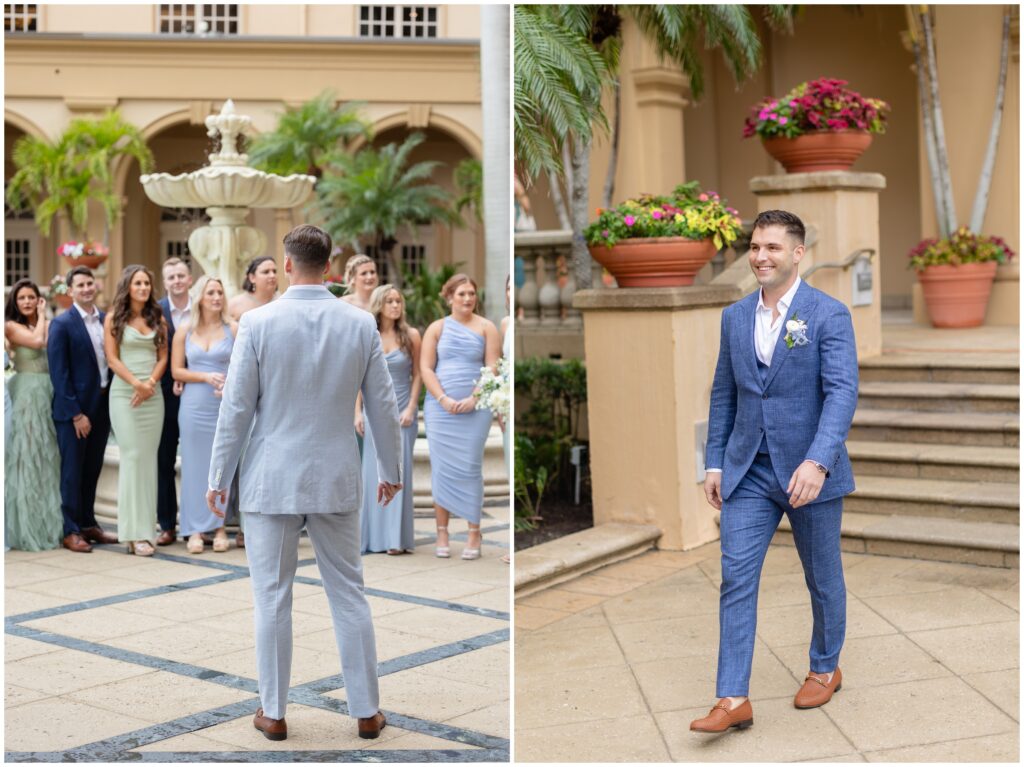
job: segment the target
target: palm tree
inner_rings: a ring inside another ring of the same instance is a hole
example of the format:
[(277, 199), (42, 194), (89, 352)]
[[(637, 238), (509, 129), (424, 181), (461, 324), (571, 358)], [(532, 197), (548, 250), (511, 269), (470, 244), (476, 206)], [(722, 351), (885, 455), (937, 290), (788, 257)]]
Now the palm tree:
[(475, 219), (479, 224), (483, 222), (482, 210), (483, 206), (483, 168), (481, 162), (473, 158), (468, 158), (463, 160), (455, 167), (453, 180), (459, 195), (453, 202), (454, 209), (461, 215), (467, 207), (471, 210)]
[(7, 186), (6, 197), (12, 208), (21, 209), (27, 204), (33, 207), (36, 225), (44, 236), (49, 236), (54, 216), (64, 213), (74, 239), (85, 241), (87, 237), (89, 200), (97, 200), (103, 206), (107, 228), (116, 221), (121, 209), (120, 199), (114, 190), (112, 168), (118, 157), (129, 157), (137, 160), (143, 173), (152, 169), (153, 157), (139, 129), (124, 120), (115, 109), (98, 118), (79, 118), (72, 121), (56, 142), (25, 135), (15, 143), (11, 156), (17, 170)]
[[(529, 93), (545, 83), (551, 83), (560, 99), (521, 101), (516, 93), (516, 162), (528, 177), (537, 166), (547, 172), (553, 187), (564, 181), (570, 196), (572, 230), (580, 233), (588, 221), (589, 173), (592, 132), (589, 124), (582, 130), (568, 118), (578, 114), (571, 107), (589, 112), (594, 124), (607, 127), (608, 120), (598, 96), (607, 81), (599, 75), (600, 66), (591, 72), (582, 70), (583, 52), (577, 49), (581, 37), (589, 46), (593, 57), (598, 57), (616, 88), (624, 18), (630, 17), (661, 59), (675, 65), (688, 76), (693, 97), (698, 100), (703, 93), (704, 81), (700, 50), (719, 48), (738, 83), (753, 74), (761, 58), (761, 46), (752, 12), (743, 5), (691, 5), (549, 6), (532, 14), (529, 23), (520, 28), (517, 14), (515, 49), (551, 51), (550, 57), (516, 55), (515, 82)], [(579, 288), (590, 287), (590, 254), (581, 238), (574, 237), (572, 251), (575, 281)], [(790, 29), (794, 12), (794, 5), (760, 6), (771, 29)], [(556, 29), (576, 41), (577, 46), (571, 49), (555, 47)], [(544, 149), (552, 147), (568, 148), (569, 163), (559, 163)], [(610, 175), (614, 173), (616, 139), (613, 135)], [(568, 74), (559, 77), (557, 66), (571, 67)], [(555, 115), (546, 114), (548, 109), (556, 109)]]
[(316, 187), (315, 207), (324, 221), (324, 227), (336, 241), (356, 241), (365, 236), (371, 237), (376, 252), (388, 259), (391, 273), (400, 288), (402, 271), (394, 252), (399, 230), (439, 222), (459, 224), (461, 219), (451, 206), (451, 195), (446, 189), (428, 182), (439, 162), (430, 160), (410, 164), (409, 155), (424, 139), (423, 134), (413, 133), (401, 145), (390, 143), (380, 149), (368, 147), (353, 154), (338, 152), (325, 159), (324, 175)]
[(371, 138), (370, 124), (359, 115), (359, 110), (365, 105), (361, 102), (349, 102), (338, 106), (333, 91), (326, 91), (297, 108), (289, 108), (280, 116), (275, 130), (258, 136), (252, 142), (248, 150), (250, 166), (260, 170), (281, 175), (300, 173), (321, 177), (326, 156), (340, 148), (345, 148), (358, 138)]

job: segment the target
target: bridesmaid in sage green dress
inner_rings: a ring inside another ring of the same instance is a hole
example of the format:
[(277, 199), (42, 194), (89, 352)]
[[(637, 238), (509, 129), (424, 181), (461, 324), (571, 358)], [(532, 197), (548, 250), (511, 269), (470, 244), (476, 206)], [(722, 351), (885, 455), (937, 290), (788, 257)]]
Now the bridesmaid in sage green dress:
[(130, 265), (122, 272), (110, 310), (106, 315), (104, 337), (106, 355), (110, 369), (115, 375), (110, 387), (110, 414), (111, 426), (120, 451), (118, 490), (118, 539), (128, 543), (128, 552), (150, 557), (154, 552), (152, 541), (156, 525), (157, 483), (157, 453), (163, 425), (164, 404), (159, 381), (166, 367), (168, 355), (166, 322), (153, 293), (153, 276), (144, 266)]
[(63, 534), (60, 493), (60, 460), (52, 414), (53, 387), (49, 377), (46, 350), (49, 324), (46, 315), (46, 302), (33, 282), (23, 278), (12, 287), (5, 311), (5, 336), (12, 349), (16, 374), (10, 382), (11, 397), (5, 459), (5, 546), (24, 551), (39, 551), (58, 548)]

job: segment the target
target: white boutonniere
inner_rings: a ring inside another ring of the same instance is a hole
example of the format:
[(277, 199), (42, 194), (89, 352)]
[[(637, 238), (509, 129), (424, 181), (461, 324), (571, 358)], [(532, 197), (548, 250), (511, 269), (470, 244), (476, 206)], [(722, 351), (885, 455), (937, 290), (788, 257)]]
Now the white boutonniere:
[(784, 340), (788, 349), (792, 349), (795, 346), (801, 346), (806, 345), (810, 342), (807, 336), (807, 324), (802, 320), (800, 320), (795, 313), (792, 318), (786, 324), (787, 333)]

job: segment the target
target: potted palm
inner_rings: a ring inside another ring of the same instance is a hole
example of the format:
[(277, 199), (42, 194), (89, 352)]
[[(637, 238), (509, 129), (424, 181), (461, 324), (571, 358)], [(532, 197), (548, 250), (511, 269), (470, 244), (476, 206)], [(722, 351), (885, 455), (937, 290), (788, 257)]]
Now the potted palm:
[(754, 106), (745, 121), (744, 137), (760, 136), (766, 151), (790, 173), (849, 169), (853, 163), (869, 146), (873, 135), (884, 133), (890, 107), (886, 102), (873, 98), (864, 98), (860, 93), (846, 88), (847, 81), (829, 78), (818, 78), (798, 85), (781, 98), (768, 98)]
[(932, 325), (938, 328), (963, 328), (980, 326), (983, 322), (997, 267), (1016, 255), (1000, 237), (975, 235), (965, 227), (960, 227), (948, 238), (929, 238), (921, 241), (910, 253), (910, 267), (916, 269)]
[(20, 138), (13, 147), (12, 160), (17, 170), (8, 183), (6, 197), (9, 204), (17, 210), (31, 204), (37, 228), (45, 236), (49, 236), (54, 217), (60, 214), (71, 229), (72, 239), (62, 245), (58, 252), (71, 265), (101, 263), (108, 253), (103, 245), (89, 241), (88, 226), (90, 201), (97, 201), (103, 208), (107, 227), (112, 226), (121, 212), (121, 197), (115, 193), (112, 171), (114, 162), (123, 155), (137, 160), (143, 174), (152, 169), (153, 157), (137, 127), (127, 122), (114, 110), (97, 119), (83, 118), (72, 120), (62, 135), (55, 141), (28, 136)]
[(717, 193), (701, 191), (697, 180), (676, 187), (669, 196), (645, 196), (627, 200), (612, 208), (598, 211), (598, 218), (584, 230), (591, 256), (615, 277), (620, 287), (668, 287), (692, 285), (697, 272), (713, 257), (716, 251), (733, 243), (742, 228), (736, 209), (727, 206)]

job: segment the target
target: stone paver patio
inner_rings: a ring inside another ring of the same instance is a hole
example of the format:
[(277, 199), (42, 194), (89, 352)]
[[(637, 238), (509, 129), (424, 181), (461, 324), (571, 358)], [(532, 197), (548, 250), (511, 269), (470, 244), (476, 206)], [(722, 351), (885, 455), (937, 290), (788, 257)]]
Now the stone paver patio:
[(766, 561), (760, 590), (758, 631), (751, 688), (755, 724), (751, 729), (713, 736), (690, 733), (688, 723), (713, 705), (718, 638), (719, 546), (716, 542), (690, 552), (650, 552), (520, 599), (516, 605), (516, 723), (514, 759), (519, 762), (731, 761), (1019, 762), (1019, 570), (844, 553), (848, 594), (848, 637), (841, 660), (843, 688), (826, 707), (800, 712), (791, 700), (807, 670), (807, 646), (811, 629), (810, 606), (795, 548), (772, 545)]
[(458, 558), (465, 542), (465, 524), (453, 522), (453, 558), (444, 561), (433, 557), (433, 520), (416, 519), (417, 551), (405, 556), (370, 555), (364, 558), (365, 579), (376, 626), (382, 707), (389, 723), (377, 741), (360, 740), (345, 707), (345, 691), (327, 603), (308, 539), (303, 538), (294, 592), (294, 657), (286, 742), (268, 742), (250, 724), (257, 705), (250, 584), (244, 550), (189, 556), (182, 541), (148, 559), (126, 556), (122, 546), (100, 546), (87, 556), (62, 550), (34, 553), (12, 551), (5, 554), (5, 757), (7, 761), (149, 761), (153, 762), (300, 761), (507, 761), (509, 756), (509, 567), (499, 560), (509, 544), (508, 498), (485, 508), (483, 559), (466, 563)]

